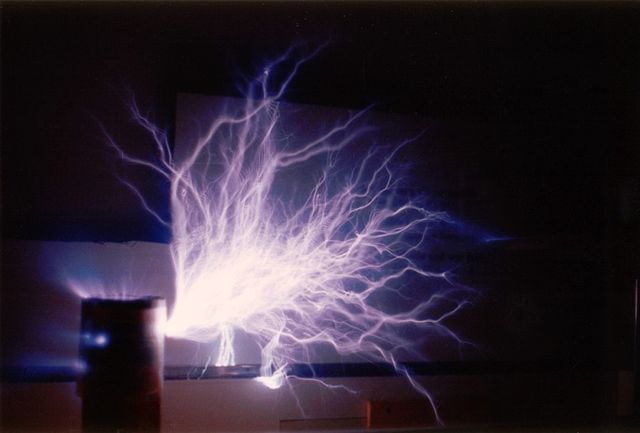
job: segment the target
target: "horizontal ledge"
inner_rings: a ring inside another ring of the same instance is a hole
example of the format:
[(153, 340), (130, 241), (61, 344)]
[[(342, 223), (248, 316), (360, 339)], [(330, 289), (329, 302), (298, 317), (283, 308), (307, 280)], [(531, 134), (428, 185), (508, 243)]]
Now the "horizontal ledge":
[[(560, 361), (511, 362), (474, 361), (469, 362), (457, 361), (449, 362), (417, 362), (399, 363), (400, 369), (404, 369), (412, 375), (419, 376), (509, 374), (554, 373), (578, 373), (582, 371), (597, 371), (602, 369), (595, 365), (569, 365)], [(376, 377), (385, 377), (403, 375), (389, 363), (312, 363), (310, 364), (293, 364), (287, 367), (287, 376), (305, 378)], [(164, 370), (164, 380), (232, 379), (252, 379), (260, 376), (260, 364), (243, 364), (234, 366), (211, 366), (207, 367), (185, 366), (167, 366)], [(11, 383), (73, 382), (79, 377), (79, 371), (74, 367), (22, 366), (3, 366), (2, 371), (2, 383)]]

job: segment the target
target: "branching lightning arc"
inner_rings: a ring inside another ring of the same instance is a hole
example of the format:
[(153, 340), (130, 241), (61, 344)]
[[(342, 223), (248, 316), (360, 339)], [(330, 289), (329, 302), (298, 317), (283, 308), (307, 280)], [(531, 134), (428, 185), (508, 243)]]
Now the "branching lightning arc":
[[(392, 160), (403, 143), (389, 150), (374, 145), (344, 177), (336, 175), (339, 154), (357, 140), (363, 140), (373, 130), (361, 124), (367, 110), (357, 112), (325, 132), (302, 143), (283, 140), (277, 135), (280, 119), (279, 103), (298, 70), (311, 56), (290, 63), (289, 53), (271, 63), (248, 85), (242, 109), (214, 117), (188, 154), (178, 162), (172, 155), (167, 136), (132, 104), (134, 119), (151, 134), (157, 146), (158, 160), (146, 160), (128, 154), (113, 140), (109, 140), (126, 162), (147, 168), (166, 178), (170, 185), (171, 222), (162, 218), (130, 184), (148, 211), (172, 231), (171, 251), (175, 273), (175, 302), (167, 326), (167, 336), (202, 342), (218, 342), (217, 365), (234, 365), (234, 336), (239, 331), (253, 336), (261, 348), (261, 381), (269, 387), (280, 387), (285, 380), (287, 365), (310, 362), (315, 347), (330, 346), (338, 355), (358, 355), (371, 360), (393, 363), (434, 406), (428, 392), (397, 362), (398, 354), (414, 351), (415, 342), (401, 335), (400, 329), (411, 328), (444, 336), (459, 344), (464, 343), (445, 322), (468, 302), (450, 295), (449, 289), (437, 290), (402, 311), (391, 311), (372, 301), (382, 292), (390, 296), (403, 296), (396, 288), (405, 277), (441, 280), (442, 286), (458, 291), (443, 272), (430, 272), (421, 253), (431, 224), (448, 220), (445, 213), (429, 211), (415, 201), (397, 194), (400, 180), (393, 171)], [(298, 191), (296, 198), (279, 194), (273, 183), (295, 167), (317, 161), (321, 168), (308, 191)], [(280, 71), (289, 64), (285, 77), (274, 84), (273, 71)]]

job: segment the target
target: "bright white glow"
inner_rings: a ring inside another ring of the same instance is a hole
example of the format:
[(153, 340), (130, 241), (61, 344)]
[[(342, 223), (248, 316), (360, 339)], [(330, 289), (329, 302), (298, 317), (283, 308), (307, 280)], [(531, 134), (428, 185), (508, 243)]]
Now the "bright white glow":
[(88, 347), (106, 347), (109, 342), (108, 336), (104, 333), (99, 333), (95, 334), (89, 333), (85, 333), (83, 336), (83, 344)]
[[(219, 341), (216, 365), (234, 364), (233, 336), (238, 330), (253, 336), (262, 349), (262, 383), (273, 389), (282, 386), (288, 364), (309, 362), (316, 348), (330, 346), (339, 355), (355, 355), (396, 364), (397, 354), (411, 352), (419, 342), (397, 331), (404, 329), (447, 336), (457, 343), (463, 343), (444, 322), (464, 305), (443, 273), (428, 272), (420, 252), (431, 222), (447, 220), (444, 214), (431, 212), (396, 193), (399, 182), (392, 170), (392, 159), (402, 144), (389, 151), (373, 146), (353, 164), (349, 175), (341, 176), (337, 162), (346, 148), (372, 131), (361, 124), (364, 112), (356, 113), (322, 134), (302, 142), (289, 142), (279, 132), (279, 99), (305, 59), (294, 64), (290, 72), (280, 83), (271, 83), (273, 72), (288, 60), (286, 55), (268, 66), (250, 86), (243, 109), (215, 117), (184, 159), (174, 161), (165, 135), (133, 106), (135, 119), (152, 134), (158, 148), (159, 162), (146, 161), (124, 153), (112, 140), (112, 144), (126, 161), (149, 168), (170, 181), (171, 221), (164, 221), (132, 186), (149, 212), (172, 229), (171, 251), (175, 270), (176, 301), (166, 326), (166, 335), (201, 342)], [(407, 308), (392, 310), (376, 301), (377, 295), (403, 297), (397, 284), (408, 276), (442, 280), (440, 289)], [(308, 190), (298, 191), (297, 195), (284, 195), (275, 187), (276, 180), (297, 168), (313, 163), (321, 167)], [(428, 396), (426, 390), (410, 378), (416, 389)]]
[(275, 372), (269, 372), (260, 376), (255, 379), (270, 389), (279, 389), (283, 385), (286, 378), (285, 365), (281, 365)]
[(108, 341), (106, 335), (102, 334), (98, 334), (100, 335), (96, 335), (94, 342), (96, 346), (102, 347), (106, 346), (106, 345)]

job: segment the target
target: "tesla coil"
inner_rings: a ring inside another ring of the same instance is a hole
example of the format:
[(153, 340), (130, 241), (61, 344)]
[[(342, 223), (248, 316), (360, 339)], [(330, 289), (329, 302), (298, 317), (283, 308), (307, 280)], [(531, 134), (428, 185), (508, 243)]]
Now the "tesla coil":
[(92, 298), (83, 300), (80, 342), (80, 357), (83, 369), (78, 381), (78, 393), (82, 400), (82, 427), (84, 432), (160, 432), (160, 412), (163, 377), (164, 335), (163, 328), (166, 318), (166, 304), (162, 297), (144, 297), (133, 299), (117, 300)]

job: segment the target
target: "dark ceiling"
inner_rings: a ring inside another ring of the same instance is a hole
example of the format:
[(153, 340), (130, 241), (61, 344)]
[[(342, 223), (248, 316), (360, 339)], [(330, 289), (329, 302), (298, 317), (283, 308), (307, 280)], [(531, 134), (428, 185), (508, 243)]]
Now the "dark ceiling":
[[(585, 224), (602, 223), (608, 183), (619, 175), (632, 175), (638, 159), (638, 134), (640, 54), (640, 7), (635, 3), (405, 2), (117, 3), (76, 2), (54, 3), (2, 2), (2, 120), (3, 232), (5, 237), (48, 239), (118, 240), (129, 239), (167, 240), (168, 234), (152, 224), (133, 197), (114, 179), (119, 165), (104, 143), (98, 121), (126, 146), (135, 149), (146, 146), (139, 131), (130, 124), (125, 102), (132, 92), (160, 125), (171, 130), (177, 91), (238, 96), (236, 84), (294, 43), (308, 44), (310, 49), (328, 41), (328, 46), (303, 68), (286, 95), (288, 101), (334, 106), (361, 107), (374, 102), (379, 110), (453, 120), (461, 125), (484, 124), (480, 131), (466, 125), (443, 135), (464, 172), (503, 173), (510, 181), (489, 182), (487, 188), (523, 189), (532, 199), (495, 205), (507, 221), (523, 220), (518, 229), (525, 232), (537, 221), (508, 208), (555, 207), (562, 220), (575, 211), (598, 214)], [(166, 188), (161, 184), (149, 186), (151, 198), (163, 206)], [(540, 179), (531, 179), (532, 172), (552, 176), (557, 187), (540, 189)], [(559, 186), (567, 173), (571, 179)]]

